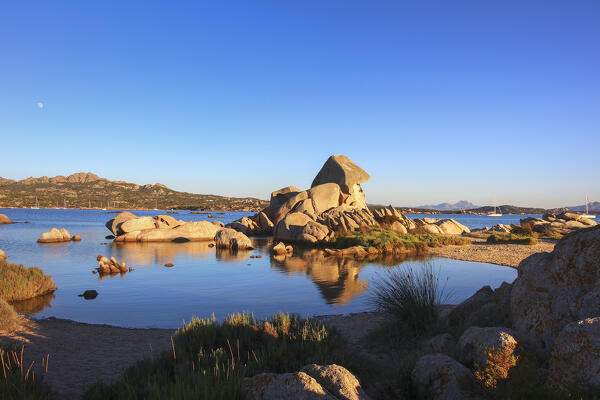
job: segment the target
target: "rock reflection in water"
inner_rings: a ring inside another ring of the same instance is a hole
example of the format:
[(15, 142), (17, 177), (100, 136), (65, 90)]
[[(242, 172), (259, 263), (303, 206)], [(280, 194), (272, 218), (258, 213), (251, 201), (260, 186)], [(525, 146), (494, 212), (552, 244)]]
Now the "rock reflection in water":
[(23, 314), (34, 314), (40, 312), (46, 308), (51, 308), (51, 302), (55, 297), (54, 293), (44, 295), (35, 297), (31, 299), (13, 302), (10, 303), (18, 313)]
[(186, 242), (182, 243), (164, 242), (134, 243), (126, 243), (114, 244), (112, 247), (113, 254), (117, 259), (126, 261), (127, 265), (136, 266), (142, 266), (158, 264), (163, 265), (169, 263), (174, 264), (178, 255), (184, 255), (191, 258), (202, 259), (213, 257), (214, 247), (209, 246), (214, 242), (204, 241), (198, 241), (196, 242)]
[(251, 254), (253, 250), (237, 250), (222, 248), (216, 248), (216, 256), (217, 260), (221, 261), (228, 262), (242, 261), (248, 258)]
[(414, 257), (407, 258), (405, 254), (366, 257), (362, 259), (329, 257), (325, 257), (322, 251), (314, 249), (306, 250), (295, 248), (293, 256), (271, 256), (271, 266), (290, 274), (300, 273), (311, 276), (312, 280), (317, 286), (321, 294), (328, 304), (335, 305), (347, 304), (352, 298), (366, 291), (369, 287), (369, 282), (359, 279), (360, 269), (367, 264), (378, 264), (384, 266), (395, 266), (407, 260), (418, 259)]

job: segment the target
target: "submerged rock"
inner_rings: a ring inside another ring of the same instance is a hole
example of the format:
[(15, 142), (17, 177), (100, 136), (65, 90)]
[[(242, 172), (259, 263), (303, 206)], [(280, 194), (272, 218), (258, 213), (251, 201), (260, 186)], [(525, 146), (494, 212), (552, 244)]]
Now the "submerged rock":
[(83, 292), (85, 293), (79, 295), (79, 297), (83, 297), (85, 300), (89, 300), (94, 299), (98, 296), (98, 292), (95, 290), (87, 290)]

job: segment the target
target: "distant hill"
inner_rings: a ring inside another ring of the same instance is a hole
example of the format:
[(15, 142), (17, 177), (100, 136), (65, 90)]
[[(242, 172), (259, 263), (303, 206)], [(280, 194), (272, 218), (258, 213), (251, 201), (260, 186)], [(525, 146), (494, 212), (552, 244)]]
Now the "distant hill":
[[(589, 212), (598, 213), (600, 213), (600, 202), (596, 201), (589, 203)], [(579, 212), (584, 212), (585, 210), (585, 205), (581, 205), (577, 206), (574, 206), (564, 207), (570, 211)]]
[[(511, 205), (502, 205), (496, 207), (496, 211), (497, 211), (503, 214), (544, 214), (547, 210), (542, 208), (537, 208), (523, 207)], [(474, 213), (489, 213), (494, 211), (494, 206), (485, 206), (469, 210), (467, 211)]]
[(470, 202), (465, 200), (461, 200), (456, 203), (442, 203), (435, 205), (423, 205), (416, 208), (421, 209), (426, 209), (444, 211), (456, 211), (473, 209), (480, 207)]
[(254, 198), (236, 198), (213, 195), (197, 194), (175, 191), (160, 183), (140, 185), (123, 181), (111, 181), (89, 172), (80, 172), (67, 176), (29, 178), (18, 181), (0, 177), (0, 207), (32, 207), (36, 205), (36, 196), (40, 208), (54, 208), (58, 207), (77, 208), (90, 208), (167, 209), (176, 209), (246, 211), (258, 211), (267, 206), (270, 202)]

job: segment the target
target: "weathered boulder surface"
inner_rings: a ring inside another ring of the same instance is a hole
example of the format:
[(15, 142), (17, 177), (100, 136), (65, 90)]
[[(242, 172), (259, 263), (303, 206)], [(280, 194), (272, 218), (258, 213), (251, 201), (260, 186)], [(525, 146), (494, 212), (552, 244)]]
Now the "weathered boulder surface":
[(312, 209), (315, 215), (318, 215), (332, 208), (338, 207), (341, 202), (341, 190), (339, 185), (335, 183), (325, 183), (317, 186), (313, 186), (307, 193), (309, 199), (311, 199)]
[(357, 378), (344, 367), (335, 364), (320, 366), (322, 365), (313, 364), (302, 367), (301, 371), (312, 377), (327, 391), (340, 400), (366, 400), (368, 397), (361, 387), (360, 383)]
[(346, 205), (342, 205), (331, 209), (323, 213), (318, 217), (317, 222), (328, 227), (331, 231), (356, 231), (362, 226), (378, 225), (374, 217), (368, 209), (359, 209)]
[(413, 384), (417, 390), (419, 398), (426, 399), (460, 400), (469, 398), (467, 394), (460, 389), (459, 382), (462, 379), (466, 379), (470, 374), (470, 370), (457, 361), (446, 355), (442, 354), (433, 354), (424, 356), (419, 359), (412, 372), (411, 377)]
[(572, 384), (584, 383), (600, 389), (600, 316), (569, 323), (562, 330), (554, 342), (549, 360), (548, 384), (558, 389), (566, 389)]
[(519, 276), (514, 282), (511, 297), (511, 308), (513, 320), (513, 327), (522, 341), (527, 341), (545, 354), (549, 352), (555, 339), (564, 327), (571, 322), (599, 316), (600, 304), (600, 268), (598, 267), (600, 258), (600, 225), (590, 228), (578, 230), (559, 241), (551, 253), (537, 253), (523, 260), (519, 266)]
[(420, 231), (424, 231), (426, 233), (459, 235), (463, 233), (469, 233), (470, 229), (464, 225), (458, 222), (453, 219), (441, 219), (426, 218), (422, 219), (415, 219), (416, 229)]
[(131, 219), (139, 218), (131, 212), (123, 211), (125, 212), (121, 212), (116, 216), (108, 221), (105, 225), (112, 233), (116, 236), (120, 235), (124, 233), (120, 228), (121, 224)]
[(433, 337), (423, 342), (422, 346), (423, 350), (429, 353), (445, 353), (450, 350), (455, 343), (455, 339), (451, 334), (447, 333), (443, 333)]
[(244, 379), (244, 390), (249, 399), (258, 400), (337, 400), (333, 396), (327, 393), (324, 389), (314, 378), (303, 372), (281, 374), (267, 373), (260, 374), (253, 377)]
[(326, 183), (335, 183), (346, 189), (355, 184), (359, 184), (367, 181), (370, 179), (370, 175), (344, 155), (332, 155), (325, 163), (313, 181), (311, 187), (314, 187)]
[(476, 327), (474, 326), (467, 329), (460, 338), (458, 342), (459, 356), (459, 360), (467, 365), (478, 363), (481, 367), (485, 365), (488, 358), (485, 351), (492, 348), (496, 351), (506, 352), (508, 354), (514, 354), (518, 343), (510, 329), (502, 327)]
[(120, 230), (125, 233), (136, 231), (152, 229), (156, 228), (156, 222), (153, 217), (147, 216), (143, 216), (145, 217), (133, 218), (128, 220), (120, 224)]
[(448, 323), (452, 326), (462, 327), (464, 328), (472, 326), (499, 326), (504, 325), (511, 326), (511, 321), (510, 308), (512, 285), (504, 282), (500, 286), (494, 290), (489, 286), (485, 286), (480, 289), (473, 295), (462, 302), (452, 309), (447, 317)]
[(242, 233), (230, 228), (223, 228), (216, 233), (215, 239), (216, 247), (221, 248), (229, 248), (234, 250), (253, 249), (252, 242), (247, 236)]
[(274, 230), (274, 239), (279, 241), (290, 242), (316, 243), (324, 240), (332, 234), (328, 227), (312, 220), (310, 217), (302, 213), (290, 213), (282, 220), (277, 224)]
[(335, 364), (322, 366), (314, 364), (303, 367), (299, 372), (281, 374), (265, 373), (244, 379), (244, 390), (251, 399), (270, 400), (301, 400), (305, 399), (334, 400), (368, 400), (369, 398), (364, 392), (355, 376), (343, 367)]
[(0, 225), (5, 224), (10, 224), (14, 223), (10, 220), (10, 218), (4, 214), (0, 214)]
[(0, 261), (5, 261), (7, 257), (5, 252), (4, 251), (0, 249)]
[(387, 225), (391, 225), (395, 222), (399, 222), (404, 227), (407, 232), (416, 229), (416, 224), (414, 221), (407, 217), (392, 206), (374, 210), (373, 214), (377, 222), (378, 222), (383, 226)]
[(53, 243), (66, 242), (71, 240), (71, 236), (69, 232), (64, 228), (59, 229), (53, 228), (49, 231), (41, 234), (37, 241), (39, 243)]

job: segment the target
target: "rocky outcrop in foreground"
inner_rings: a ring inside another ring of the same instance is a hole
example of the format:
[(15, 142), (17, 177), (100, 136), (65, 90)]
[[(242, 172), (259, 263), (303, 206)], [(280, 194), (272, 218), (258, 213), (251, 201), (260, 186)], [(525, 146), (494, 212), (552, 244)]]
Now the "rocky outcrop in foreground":
[(486, 378), (507, 379), (510, 369), (520, 362), (521, 354), (528, 360), (536, 359), (541, 367), (537, 372), (549, 391), (568, 391), (579, 386), (600, 391), (600, 225), (590, 228), (577, 230), (559, 241), (552, 252), (535, 254), (520, 262), (518, 278), (512, 284), (504, 283), (495, 290), (485, 287), (455, 307), (445, 318), (447, 325), (462, 334), (453, 350), (451, 335), (440, 335), (423, 343), (427, 351), (445, 351), (456, 356), (457, 360), (442, 354), (425, 355), (418, 361), (412, 375), (413, 383), (422, 398), (446, 399), (451, 398), (469, 398), (457, 382), (469, 375), (471, 380), (474, 374), (466, 367), (487, 368)]
[(81, 237), (77, 235), (70, 236), (72, 235), (64, 228), (59, 229), (53, 228), (49, 231), (41, 234), (37, 241), (39, 243), (56, 243), (72, 241), (81, 241)]
[(511, 307), (515, 330), (539, 350), (547, 354), (552, 348), (553, 342), (567, 324), (577, 321), (600, 316), (600, 225), (592, 228), (580, 230), (567, 236), (559, 242), (551, 253), (538, 253), (524, 260), (519, 267), (519, 276), (514, 282), (511, 298)]
[(336, 364), (322, 366), (314, 364), (303, 367), (299, 372), (282, 374), (266, 373), (260, 374), (253, 377), (244, 379), (244, 389), (250, 399), (261, 400), (284, 400), (313, 399), (336, 400), (368, 400), (369, 398), (364, 392), (357, 378), (345, 368)]

